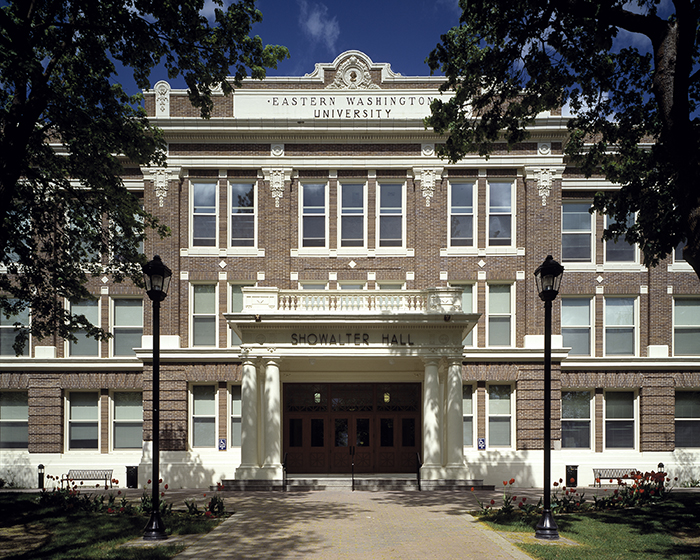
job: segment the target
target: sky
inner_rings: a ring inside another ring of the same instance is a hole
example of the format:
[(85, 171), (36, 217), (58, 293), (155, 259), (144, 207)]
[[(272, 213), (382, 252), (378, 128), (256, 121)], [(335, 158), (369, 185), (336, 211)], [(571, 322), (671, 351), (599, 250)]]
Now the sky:
[[(280, 63), (277, 69), (267, 71), (269, 76), (301, 76), (313, 72), (316, 63), (332, 63), (340, 53), (349, 50), (363, 51), (376, 63), (390, 63), (393, 71), (406, 76), (425, 76), (431, 73), (424, 61), (440, 40), (440, 36), (458, 23), (460, 12), (457, 0), (258, 0), (257, 5), (263, 16), (263, 21), (253, 27), (253, 35), (259, 35), (265, 44), (285, 45), (290, 51), (290, 58)], [(164, 73), (156, 70), (151, 75), (151, 85), (162, 79), (167, 79)], [(185, 88), (184, 80), (168, 80), (173, 88)]]

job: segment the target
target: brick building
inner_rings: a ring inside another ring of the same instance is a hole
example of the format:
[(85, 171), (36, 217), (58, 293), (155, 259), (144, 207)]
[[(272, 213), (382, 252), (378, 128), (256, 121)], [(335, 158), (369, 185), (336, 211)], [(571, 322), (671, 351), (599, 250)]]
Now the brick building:
[[(213, 118), (203, 122), (184, 92), (161, 82), (146, 94), (146, 110), (168, 140), (168, 167), (127, 170), (124, 181), (172, 231), (171, 237), (146, 241), (146, 254), (159, 254), (175, 275), (161, 310), (161, 474), (172, 487), (208, 486), (223, 479), (281, 480), (283, 461), (289, 473), (348, 473), (354, 460), (356, 472), (414, 472), (419, 457), (425, 481), (480, 479), (492, 484), (514, 476), (520, 485), (542, 486), (543, 306), (536, 293), (533, 272), (549, 253), (566, 266), (561, 291), (554, 305), (552, 430), (554, 479), (565, 476), (566, 465), (578, 466), (578, 484), (592, 484), (595, 467), (655, 469), (659, 462), (682, 480), (700, 476), (694, 466), (700, 441), (700, 284), (680, 252), (651, 270), (642, 266), (637, 247), (601, 241), (604, 217), (587, 213), (595, 190), (615, 187), (600, 179), (585, 179), (563, 156), (567, 118), (557, 113), (539, 115), (527, 142), (486, 159), (474, 155), (452, 165), (434, 155), (440, 139), (422, 125), (441, 80), (437, 77), (406, 77), (354, 50), (304, 76), (247, 81), (230, 97), (215, 94)], [(93, 280), (98, 301), (73, 304), (115, 334), (111, 342), (33, 342), (26, 356), (0, 358), (0, 477), (33, 486), (40, 462), (54, 476), (85, 466), (110, 468), (123, 485), (126, 466), (139, 466), (140, 485), (150, 476), (151, 306), (141, 290), (103, 278)], [(3, 355), (11, 352), (12, 321), (0, 325)]]

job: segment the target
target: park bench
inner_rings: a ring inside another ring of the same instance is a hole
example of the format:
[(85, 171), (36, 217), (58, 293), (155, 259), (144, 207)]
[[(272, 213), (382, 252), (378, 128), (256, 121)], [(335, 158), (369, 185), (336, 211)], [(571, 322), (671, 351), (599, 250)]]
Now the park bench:
[(638, 470), (633, 468), (593, 468), (594, 482), (594, 487), (597, 482), (599, 488), (604, 480), (610, 481), (611, 480), (615, 481), (623, 479), (633, 479), (636, 475), (640, 474)]
[(72, 481), (104, 481), (105, 487), (109, 484), (112, 488), (112, 477), (113, 469), (72, 469), (66, 474), (62, 475), (61, 482), (61, 488), (63, 485), (64, 481), (69, 483)]

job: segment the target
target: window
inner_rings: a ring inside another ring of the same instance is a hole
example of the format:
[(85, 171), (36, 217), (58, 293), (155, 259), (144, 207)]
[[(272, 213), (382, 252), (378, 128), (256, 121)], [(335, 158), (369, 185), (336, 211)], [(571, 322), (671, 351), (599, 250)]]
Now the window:
[(562, 206), (562, 261), (589, 263), (593, 262), (592, 256), (594, 223), (594, 217), (589, 211), (591, 203), (583, 201), (563, 201)]
[(326, 248), (326, 231), (327, 227), (326, 216), (326, 184), (302, 184), (301, 188), (302, 198), (302, 247), (313, 248)]
[(605, 351), (607, 356), (621, 355), (636, 355), (635, 334), (635, 298), (621, 297), (609, 297), (605, 299)]
[(684, 239), (675, 247), (673, 256), (675, 262), (685, 263), (686, 261), (684, 254), (684, 249), (688, 241)]
[(231, 439), (230, 446), (235, 447), (240, 447), (242, 444), (242, 434), (241, 430), (242, 422), (241, 399), (241, 386), (231, 386)]
[(379, 211), (377, 232), (379, 237), (377, 244), (378, 248), (390, 248), (403, 247), (403, 184), (378, 184), (379, 205)]
[(28, 445), (28, 391), (4, 391), (0, 393), (0, 449), (27, 449)]
[(138, 449), (142, 448), (143, 433), (143, 415), (142, 392), (115, 392), (113, 395), (113, 449)]
[(591, 432), (591, 395), (589, 391), (565, 391), (563, 390), (561, 394), (562, 417), (562, 448), (590, 448)]
[[(99, 343), (96, 339), (87, 336), (84, 329), (80, 329), (74, 333), (77, 340), (69, 342), (69, 355), (73, 357), (76, 356), (99, 356)], [(71, 313), (78, 316), (82, 315), (95, 326), (99, 326), (99, 302), (96, 300), (84, 300), (77, 302), (71, 302)]]
[(376, 289), (382, 290), (397, 291), (403, 290), (404, 284), (400, 282), (377, 282), (376, 285)]
[(488, 388), (488, 415), (489, 447), (511, 447), (511, 419), (512, 415), (511, 406), (511, 385), (490, 385)]
[(591, 333), (591, 298), (562, 298), (561, 303), (561, 329), (563, 337), (563, 346), (572, 348), (569, 352), (570, 355), (576, 355), (591, 356), (591, 342), (592, 338)]
[(217, 247), (217, 183), (192, 183), (193, 197), (192, 243), (193, 247)]
[[(474, 304), (474, 288), (473, 284), (450, 283), (450, 287), (462, 289), (462, 311), (465, 313), (473, 313)], [(463, 346), (473, 346), (473, 335), (474, 329), (463, 339)]]
[(634, 410), (635, 406), (635, 396), (633, 391), (625, 391), (623, 392), (607, 392), (605, 395), (605, 445), (607, 449), (622, 448), (635, 448)]
[[(8, 318), (3, 315), (5, 314), (0, 313), (0, 356), (16, 356), (13, 346), (17, 337), (23, 330), (26, 335), (26, 329), (29, 325), (29, 309), (25, 310)], [(21, 356), (29, 356), (29, 343), (27, 338)], [(13, 304), (18, 300), (10, 299), (9, 303)]]
[(473, 391), (471, 385), (463, 385), (463, 445), (466, 447), (473, 447), (473, 430), (474, 426), (473, 417)]
[(341, 290), (364, 290), (365, 286), (365, 283), (359, 282), (339, 282), (336, 287)]
[(113, 356), (131, 356), (135, 355), (134, 348), (139, 348), (142, 346), (143, 324), (143, 299), (113, 299), (113, 337), (112, 342), (113, 352)]
[(673, 352), (675, 356), (692, 355), (696, 355), (700, 354), (700, 299), (680, 299), (674, 299), (674, 331)]
[(68, 435), (69, 439), (68, 446), (70, 450), (89, 449), (98, 449), (99, 394), (96, 392), (71, 392), (69, 395), (69, 426)]
[[(231, 295), (230, 300), (230, 313), (241, 313), (244, 309), (244, 299), (243, 288), (247, 286), (252, 286), (252, 284), (230, 284), (230, 291)], [(230, 329), (231, 337), (231, 345), (240, 345), (241, 341), (237, 334)]]
[(255, 183), (230, 183), (231, 206), (230, 243), (232, 247), (255, 247)]
[(511, 346), (512, 316), (511, 285), (494, 285), (490, 284), (488, 287), (488, 346)]
[(509, 246), (513, 244), (512, 233), (512, 198), (513, 186), (512, 182), (489, 182), (488, 187), (488, 207), (489, 211), (488, 220), (488, 224), (489, 246)]
[(192, 410), (192, 447), (214, 447), (216, 443), (216, 387), (207, 385), (205, 386), (193, 386), (192, 391), (192, 397), (193, 401)]
[(455, 183), (450, 185), (450, 220), (449, 225), (450, 247), (470, 247), (474, 245), (474, 183)]
[(192, 287), (192, 346), (216, 346), (216, 321), (217, 317), (216, 310), (216, 284), (194, 284)]
[(675, 396), (675, 447), (700, 447), (700, 391), (676, 391)]
[(365, 199), (364, 184), (340, 184), (340, 248), (365, 247)]
[[(607, 263), (634, 263), (636, 260), (636, 246), (627, 242), (622, 235), (616, 240), (610, 240), (605, 243), (606, 247), (605, 258)], [(635, 221), (634, 215), (630, 215), (625, 223), (628, 227), (633, 225)], [(606, 215), (606, 228), (615, 223)]]

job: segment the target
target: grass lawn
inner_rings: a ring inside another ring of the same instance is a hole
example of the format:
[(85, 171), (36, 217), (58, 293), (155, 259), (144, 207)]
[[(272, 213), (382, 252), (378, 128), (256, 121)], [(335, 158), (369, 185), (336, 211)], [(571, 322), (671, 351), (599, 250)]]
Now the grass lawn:
[[(38, 496), (34, 494), (10, 493), (0, 493), (0, 560), (48, 559), (53, 560), (93, 559), (146, 560), (171, 558), (186, 548), (181, 544), (165, 544), (150, 548), (119, 548), (121, 544), (141, 536), (149, 516), (100, 513), (78, 511), (70, 513), (59, 507), (41, 507), (37, 505)], [(210, 520), (181, 513), (174, 513), (163, 518), (169, 534), (205, 533), (213, 529), (221, 520)]]
[[(578, 542), (582, 546), (566, 546), (523, 543), (518, 545), (529, 554), (542, 559), (600, 560), (697, 560), (700, 556), (700, 495), (678, 494), (667, 501), (641, 508), (572, 514), (554, 515), (560, 535)], [(508, 530), (533, 533), (540, 516), (533, 516), (509, 522), (489, 522), (490, 527), (500, 531)]]

